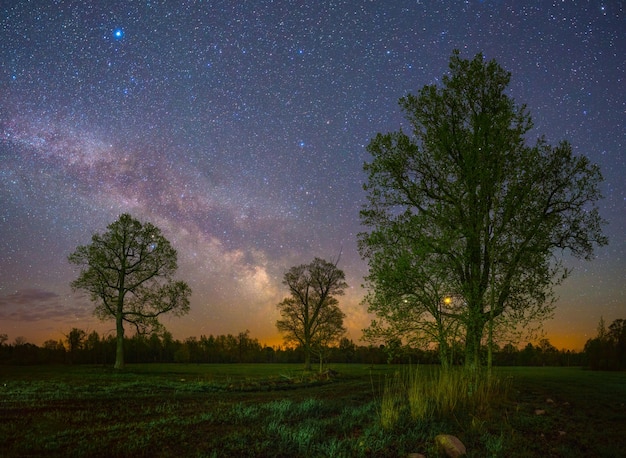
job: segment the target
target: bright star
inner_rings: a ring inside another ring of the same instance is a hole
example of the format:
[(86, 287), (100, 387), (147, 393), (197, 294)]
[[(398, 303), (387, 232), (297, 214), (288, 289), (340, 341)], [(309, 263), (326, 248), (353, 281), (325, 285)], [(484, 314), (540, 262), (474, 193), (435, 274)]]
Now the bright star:
[(119, 28), (113, 31), (113, 36), (116, 40), (120, 40), (124, 37), (124, 33), (123, 29)]

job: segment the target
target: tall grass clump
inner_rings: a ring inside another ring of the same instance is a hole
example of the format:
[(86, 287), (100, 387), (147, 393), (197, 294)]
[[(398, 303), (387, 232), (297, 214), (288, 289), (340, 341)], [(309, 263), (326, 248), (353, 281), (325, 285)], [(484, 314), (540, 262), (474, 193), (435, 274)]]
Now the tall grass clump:
[(407, 377), (409, 382), (407, 388), (407, 395), (410, 413), (413, 420), (423, 420), (431, 417), (435, 404), (432, 398), (432, 384), (427, 381), (424, 375), (418, 372), (418, 370), (410, 370)]
[(394, 426), (399, 420), (403, 409), (407, 409), (412, 420), (419, 421), (435, 418), (442, 418), (459, 413), (465, 413), (473, 417), (481, 417), (487, 414), (490, 406), (507, 395), (507, 385), (495, 376), (488, 377), (484, 372), (470, 372), (462, 368), (434, 369), (419, 370), (415, 367), (411, 367), (403, 374), (396, 373), (392, 378), (386, 380), (381, 402), (381, 421), (383, 428), (388, 429)]
[(390, 377), (386, 378), (381, 402), (380, 417), (381, 423), (384, 429), (392, 429), (396, 424), (400, 418), (400, 414), (403, 407), (405, 395), (405, 380), (400, 372), (396, 372)]

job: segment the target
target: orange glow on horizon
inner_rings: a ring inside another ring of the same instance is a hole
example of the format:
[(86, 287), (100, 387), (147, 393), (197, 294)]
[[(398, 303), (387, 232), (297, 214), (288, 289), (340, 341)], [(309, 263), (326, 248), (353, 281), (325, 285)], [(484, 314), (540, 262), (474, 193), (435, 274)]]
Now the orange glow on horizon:
[[(97, 332), (101, 338), (106, 338), (116, 333), (110, 322), (99, 322), (95, 320), (62, 323), (41, 321), (35, 326), (31, 323), (15, 323), (0, 330), (8, 335), (7, 345), (13, 344), (16, 338), (23, 338), (28, 342), (41, 347), (48, 340), (65, 341), (67, 333), (74, 327), (84, 330), (89, 334), (93, 331)], [(529, 342), (536, 346), (541, 338), (546, 338), (555, 347), (560, 350), (582, 351), (586, 342), (596, 336), (596, 323), (583, 327), (574, 328), (570, 325), (564, 328), (557, 320), (546, 323), (543, 335), (533, 341), (523, 340), (516, 345), (521, 349)], [(203, 335), (223, 335), (231, 334), (235, 335), (246, 330), (246, 326), (239, 330), (235, 326), (230, 326), (222, 331), (214, 329), (201, 331), (189, 329), (185, 326), (174, 326), (170, 328), (169, 323), (165, 325), (173, 335), (173, 339), (182, 341), (193, 336), (199, 339)], [(285, 343), (282, 335), (268, 326), (263, 329), (250, 329), (249, 338), (257, 340), (263, 347), (284, 348), (291, 347), (295, 345)], [(345, 336), (359, 346), (367, 346), (368, 342), (361, 341), (364, 324), (360, 321), (348, 323), (348, 332)], [(131, 333), (127, 333), (127, 337), (132, 337)]]

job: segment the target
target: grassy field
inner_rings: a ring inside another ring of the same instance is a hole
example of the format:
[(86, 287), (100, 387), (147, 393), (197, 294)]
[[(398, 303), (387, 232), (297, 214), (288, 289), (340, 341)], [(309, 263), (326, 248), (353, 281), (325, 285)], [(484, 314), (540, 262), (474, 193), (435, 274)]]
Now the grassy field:
[[(332, 365), (339, 375), (328, 380), (304, 373), (299, 365), (258, 364), (254, 365), (145, 365), (131, 365), (122, 373), (96, 366), (58, 366), (0, 367), (0, 455), (4, 457), (44, 456), (131, 456), (222, 457), (237, 456), (310, 457), (403, 456), (418, 452), (430, 457), (438, 456), (433, 437), (440, 433), (456, 434), (466, 444), (469, 457), (503, 456), (617, 457), (626, 454), (626, 373), (597, 373), (574, 368), (503, 368), (496, 371), (499, 389), (487, 405), (459, 404), (449, 411), (434, 411), (417, 418), (406, 392), (396, 397), (388, 395), (404, 385), (395, 383), (408, 368), (390, 366)], [(432, 381), (433, 368), (421, 367), (418, 373)], [(393, 421), (383, 421), (390, 411)]]

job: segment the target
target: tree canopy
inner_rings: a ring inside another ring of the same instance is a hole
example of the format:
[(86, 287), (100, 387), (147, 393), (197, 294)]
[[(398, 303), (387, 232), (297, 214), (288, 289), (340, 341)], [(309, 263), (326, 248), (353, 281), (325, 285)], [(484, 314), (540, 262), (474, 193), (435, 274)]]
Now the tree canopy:
[(90, 245), (78, 246), (68, 258), (69, 262), (81, 267), (78, 278), (71, 283), (72, 289), (87, 291), (92, 301), (96, 302), (95, 315), (102, 320), (116, 319), (117, 346), (115, 368), (121, 370), (124, 366), (124, 322), (133, 325), (138, 333), (152, 332), (162, 327), (157, 318), (162, 314), (170, 312), (178, 316), (185, 314), (189, 311), (189, 298), (192, 291), (184, 281), (173, 281), (172, 276), (177, 268), (177, 253), (158, 228), (150, 223), (143, 223), (135, 219), (128, 214), (122, 214), (115, 223), (110, 224), (104, 234), (93, 234)]
[(305, 354), (305, 367), (307, 371), (311, 369), (311, 352), (319, 354), (321, 358), (324, 347), (341, 337), (346, 331), (343, 325), (344, 314), (338, 306), (338, 301), (335, 296), (343, 295), (346, 286), (344, 272), (336, 267), (336, 263), (332, 263), (316, 257), (311, 263), (294, 266), (285, 273), (283, 283), (289, 290), (290, 296), (284, 299), (277, 305), (282, 318), (276, 322), (277, 329), (284, 334), (285, 340), (295, 342), (303, 346)]
[[(487, 322), (491, 326), (501, 319), (513, 325), (550, 316), (555, 299), (553, 287), (567, 276), (562, 253), (590, 259), (595, 246), (607, 244), (596, 202), (602, 197), (599, 188), (602, 178), (599, 168), (583, 155), (575, 155), (570, 144), (564, 140), (553, 147), (542, 137), (530, 145), (526, 138), (533, 125), (526, 107), (517, 105), (506, 92), (511, 76), (493, 60), (487, 62), (481, 54), (467, 61), (455, 51), (441, 85), (425, 85), (416, 96), (410, 94), (399, 101), (411, 130), (379, 134), (367, 146), (373, 160), (365, 164), (367, 201), (360, 214), (367, 231), (359, 235), (360, 253), (370, 262), (368, 308), (380, 318), (377, 326), (388, 331), (413, 323), (408, 332), (423, 332), (425, 323), (442, 322), (436, 332), (448, 332), (450, 320), (459, 324), (465, 337), (465, 364), (475, 368), (479, 363), (479, 350)], [(456, 307), (448, 309), (442, 304), (445, 297), (456, 297)], [(441, 345), (448, 336), (440, 335), (435, 341)]]

